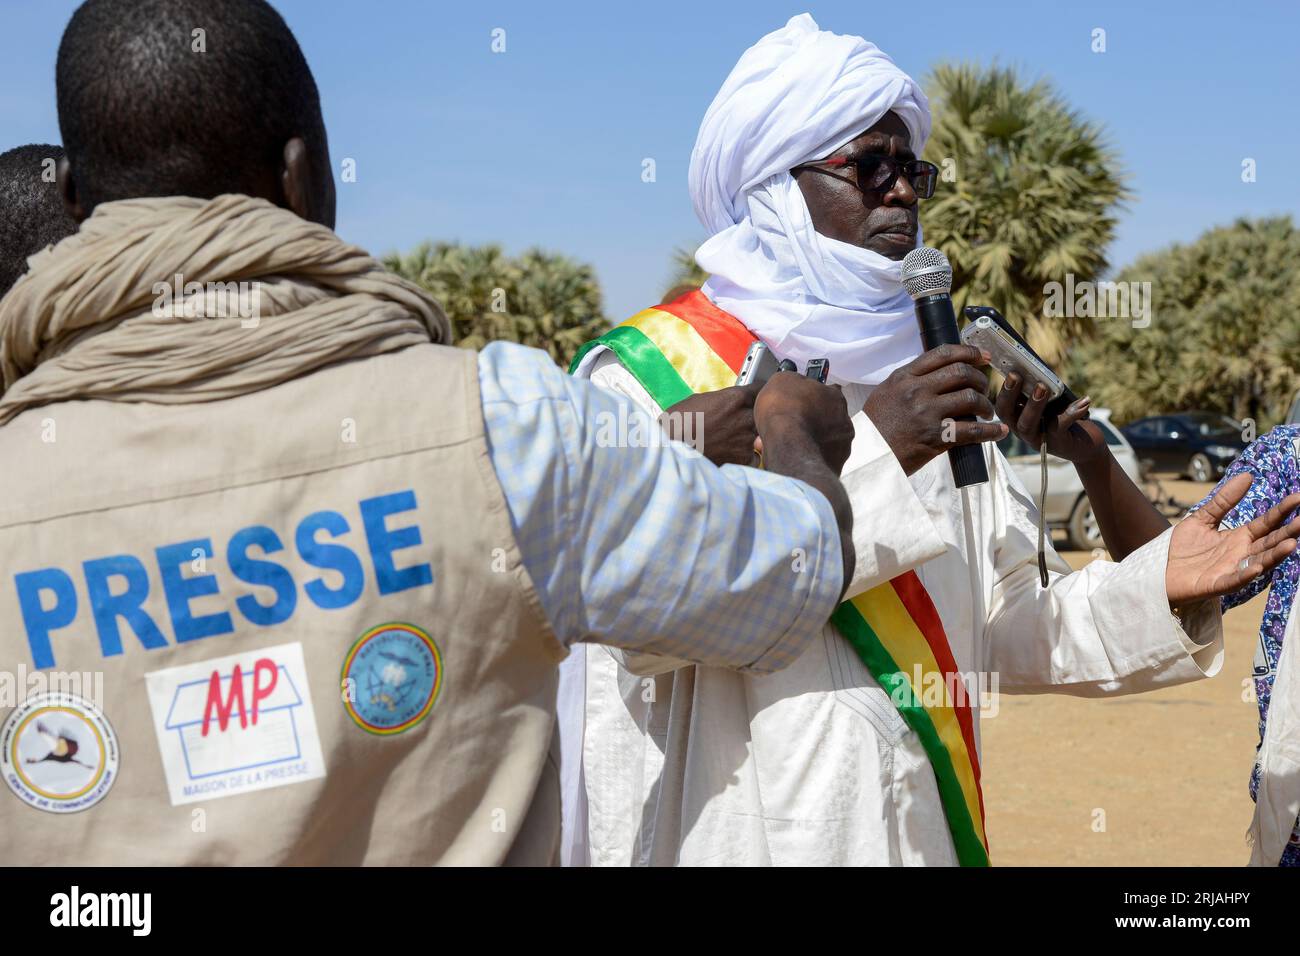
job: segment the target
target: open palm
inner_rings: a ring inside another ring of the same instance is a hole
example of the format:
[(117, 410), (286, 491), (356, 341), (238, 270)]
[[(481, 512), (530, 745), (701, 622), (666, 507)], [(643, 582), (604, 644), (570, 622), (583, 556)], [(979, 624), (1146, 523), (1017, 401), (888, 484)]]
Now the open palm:
[(1300, 530), (1300, 517), (1287, 523), (1287, 516), (1300, 507), (1300, 494), (1291, 495), (1251, 522), (1235, 529), (1219, 529), (1219, 523), (1245, 495), (1254, 480), (1250, 474), (1241, 474), (1226, 482), (1203, 508), (1187, 517), (1174, 528), (1171, 538), (1166, 575), (1167, 597), (1172, 606), (1193, 603), (1235, 591), (1274, 567), (1295, 551)]

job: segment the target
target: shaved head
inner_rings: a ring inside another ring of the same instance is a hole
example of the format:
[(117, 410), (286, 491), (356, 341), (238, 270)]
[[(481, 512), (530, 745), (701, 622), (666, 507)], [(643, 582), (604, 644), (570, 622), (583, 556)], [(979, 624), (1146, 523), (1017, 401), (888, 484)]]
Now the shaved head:
[(27, 258), (75, 232), (77, 226), (64, 207), (54, 176), (55, 165), (65, 154), (61, 147), (48, 144), (33, 144), (19, 147), (0, 154), (0, 297), (4, 296), (27, 268)]
[[(317, 87), (297, 41), (279, 14), (264, 0), (88, 0), (72, 16), (59, 47), (56, 75), (59, 120), (70, 171), (64, 190), (79, 219), (89, 215), (100, 202), (143, 197), (179, 195), (209, 198), (229, 192), (258, 196), (332, 226), (334, 198), (327, 143)], [(291, 141), (298, 141), (302, 168), (297, 182), (285, 183), (286, 151)], [(303, 192), (295, 205), (294, 189)]]

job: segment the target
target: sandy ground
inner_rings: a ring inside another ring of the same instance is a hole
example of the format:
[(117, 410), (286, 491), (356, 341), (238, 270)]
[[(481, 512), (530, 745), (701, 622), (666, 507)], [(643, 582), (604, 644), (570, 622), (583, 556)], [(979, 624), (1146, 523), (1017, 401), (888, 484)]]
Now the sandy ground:
[[(1254, 810), (1246, 787), (1257, 741), (1257, 713), (1249, 676), (1264, 600), (1262, 595), (1225, 617), (1226, 661), (1218, 677), (1149, 694), (1108, 700), (1087, 700), (1053, 696), (1001, 697), (999, 714), (982, 722), (982, 745), (989, 840), (993, 865), (1244, 865), (1249, 855), (1243, 837)], [(1166, 480), (1165, 487), (1182, 503), (1195, 503), (1212, 486)], [(1092, 560), (1090, 553), (1065, 552), (1072, 566), (1080, 567)]]

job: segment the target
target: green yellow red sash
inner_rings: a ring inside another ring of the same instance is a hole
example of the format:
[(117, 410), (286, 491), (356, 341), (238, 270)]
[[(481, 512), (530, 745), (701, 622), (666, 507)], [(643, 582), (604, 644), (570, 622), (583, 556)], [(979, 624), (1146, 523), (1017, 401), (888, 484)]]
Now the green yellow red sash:
[[(909, 571), (838, 606), (831, 620), (890, 698), (906, 723), (917, 734), (930, 760), (960, 863), (965, 866), (985, 866), (989, 863), (979, 764), (971, 705), (936, 608), (915, 572)], [(647, 309), (581, 348), (569, 369), (577, 373), (595, 348), (609, 348), (664, 410), (695, 393), (732, 386), (754, 336), (737, 318), (717, 308), (704, 294), (696, 290), (672, 302)]]

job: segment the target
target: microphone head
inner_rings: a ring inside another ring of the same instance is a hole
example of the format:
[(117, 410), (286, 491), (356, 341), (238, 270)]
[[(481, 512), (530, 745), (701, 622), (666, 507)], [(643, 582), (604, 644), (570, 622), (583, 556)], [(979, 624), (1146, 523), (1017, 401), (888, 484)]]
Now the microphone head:
[(931, 247), (918, 247), (907, 254), (902, 261), (901, 279), (906, 291), (914, 300), (924, 296), (950, 292), (952, 284), (952, 269), (945, 255), (938, 250)]

